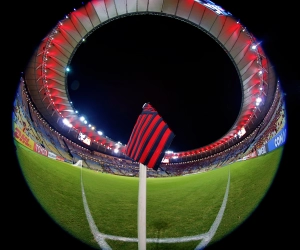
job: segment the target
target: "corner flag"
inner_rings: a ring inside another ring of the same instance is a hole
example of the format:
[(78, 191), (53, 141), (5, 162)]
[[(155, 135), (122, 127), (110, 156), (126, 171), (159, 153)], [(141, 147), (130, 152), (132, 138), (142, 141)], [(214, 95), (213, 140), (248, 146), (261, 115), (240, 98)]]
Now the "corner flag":
[(150, 168), (157, 170), (163, 158), (165, 152), (170, 145), (175, 135), (169, 128), (158, 113), (148, 102), (143, 105), (143, 110), (138, 118), (134, 127), (128, 143), (126, 149), (125, 154), (133, 160), (143, 164)]

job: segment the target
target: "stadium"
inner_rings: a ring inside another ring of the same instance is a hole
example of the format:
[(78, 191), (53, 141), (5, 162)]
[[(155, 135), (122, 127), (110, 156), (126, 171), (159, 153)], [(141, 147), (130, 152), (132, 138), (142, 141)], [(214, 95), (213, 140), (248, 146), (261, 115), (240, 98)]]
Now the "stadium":
[[(195, 216), (175, 220), (165, 224), (151, 221), (151, 215), (155, 214), (155, 207), (160, 205), (150, 203), (149, 214), (150, 225), (147, 243), (150, 249), (201, 249), (221, 239), (239, 226), (257, 206), (270, 186), (276, 172), (277, 165), (272, 159), (279, 161), (287, 131), (285, 104), (280, 82), (274, 71), (273, 67), (256, 38), (230, 13), (211, 1), (150, 1), (129, 1), (125, 3), (109, 1), (91, 1), (69, 14), (55, 26), (43, 40), (29, 61), (28, 66), (21, 76), (14, 104), (13, 119), (13, 131), (21, 166), (31, 189), (44, 208), (58, 224), (72, 235), (95, 249), (137, 249), (136, 227), (135, 222), (136, 208), (130, 209), (129, 213), (121, 216), (130, 217), (129, 221), (120, 222), (121, 218), (113, 218), (105, 223), (101, 220), (108, 211), (116, 216), (117, 207), (111, 211), (106, 207), (101, 206), (100, 201), (88, 202), (96, 198), (93, 189), (98, 190), (103, 196), (110, 191), (117, 197), (116, 193), (126, 186), (133, 189), (131, 196), (127, 197), (131, 201), (130, 206), (137, 205), (135, 198), (139, 173), (139, 163), (128, 159), (125, 154), (126, 146), (94, 130), (81, 121), (69, 99), (66, 83), (68, 66), (81, 43), (96, 30), (111, 21), (133, 15), (160, 15), (183, 21), (198, 28), (216, 41), (224, 50), (235, 66), (240, 80), (242, 91), (242, 104), (238, 117), (230, 130), (220, 139), (206, 146), (182, 152), (166, 152), (158, 171), (147, 169), (150, 198), (159, 186), (165, 184), (166, 191), (158, 201), (162, 202), (164, 197), (175, 191), (176, 185), (186, 185), (184, 178), (189, 178), (190, 187), (185, 188), (190, 191), (196, 188), (207, 188), (207, 195), (216, 194), (216, 199), (208, 207), (201, 207), (202, 211), (212, 211), (203, 224), (192, 227), (183, 226), (186, 230), (178, 231), (168, 231), (169, 226), (174, 228), (185, 220), (189, 223), (195, 220)], [(267, 161), (263, 164), (273, 166), (266, 175), (264, 183), (250, 191), (243, 185), (238, 188), (242, 192), (257, 198), (249, 197), (250, 203), (241, 215), (237, 215), (238, 221), (231, 219), (232, 214), (226, 218), (223, 209), (238, 198), (227, 198), (230, 183), (234, 187), (234, 177), (247, 162), (248, 169), (257, 173), (260, 165), (259, 161)], [(59, 185), (57, 178), (61, 174), (66, 182), (70, 178), (71, 185), (64, 188), (69, 195), (79, 199), (67, 201), (76, 204), (81, 214), (80, 222), (85, 225), (84, 231), (74, 220), (78, 212), (67, 216), (68, 204), (60, 204), (62, 213), (52, 208), (54, 200), (64, 203), (56, 192), (41, 192), (43, 186), (34, 175), (39, 171), (45, 171), (47, 178), (39, 176), (50, 185)], [(206, 186), (193, 186), (201, 180), (205, 183), (205, 176), (209, 176), (214, 184), (211, 189)], [(116, 190), (97, 186), (97, 179), (109, 185), (116, 185)], [(38, 165), (49, 166), (57, 171), (62, 171), (59, 175), (48, 173), (47, 169)], [(125, 231), (108, 226), (119, 222), (118, 228), (126, 227)], [(218, 213), (225, 216), (220, 222), (216, 218)], [(223, 186), (216, 193), (215, 184)], [(230, 226), (220, 226), (225, 219)], [(201, 201), (207, 203), (209, 197), (203, 197)], [(98, 205), (104, 210), (96, 212)], [(64, 221), (63, 216), (69, 217), (69, 221)], [(71, 192), (75, 188), (80, 195)], [(37, 165), (33, 164), (36, 160), (40, 161)], [(176, 217), (174, 213), (167, 216)], [(104, 197), (109, 201), (109, 195)], [(197, 217), (199, 221), (205, 218)]]

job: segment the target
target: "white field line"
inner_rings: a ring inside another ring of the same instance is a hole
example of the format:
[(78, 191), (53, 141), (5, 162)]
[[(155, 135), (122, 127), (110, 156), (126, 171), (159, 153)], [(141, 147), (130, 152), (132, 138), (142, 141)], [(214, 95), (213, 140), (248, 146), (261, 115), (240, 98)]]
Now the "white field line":
[(82, 177), (82, 167), (81, 170), (81, 185), (83, 201), (84, 208), (85, 212), (90, 228), (95, 240), (96, 240), (101, 249), (106, 250), (111, 250), (111, 247), (106, 243), (105, 239), (102, 234), (98, 231), (97, 227), (93, 219), (89, 209), (85, 194), (84, 189)]
[(223, 200), (221, 207), (218, 213), (216, 218), (206, 236), (198, 245), (195, 249), (196, 250), (200, 250), (204, 249), (211, 240), (215, 234), (219, 226), (223, 216), (226, 206), (229, 192), (230, 180), (230, 167), (229, 165), (229, 170), (228, 177), (227, 186)]
[[(148, 243), (177, 243), (201, 240), (201, 241), (194, 250), (203, 250), (208, 244), (214, 236), (221, 221), (226, 207), (229, 192), (230, 180), (230, 167), (229, 172), (227, 185), (225, 193), (222, 204), (216, 218), (208, 232), (202, 234), (191, 236), (187, 236), (172, 238), (147, 238), (146, 241)], [(93, 235), (102, 250), (111, 250), (110, 246), (106, 243), (105, 239), (120, 241), (129, 242), (138, 242), (138, 238), (123, 237), (121, 236), (109, 235), (99, 232), (91, 215), (87, 202), (85, 195), (84, 188), (82, 180), (82, 172), (81, 174), (81, 184), (82, 192), (84, 207), (86, 215), (88, 221)]]

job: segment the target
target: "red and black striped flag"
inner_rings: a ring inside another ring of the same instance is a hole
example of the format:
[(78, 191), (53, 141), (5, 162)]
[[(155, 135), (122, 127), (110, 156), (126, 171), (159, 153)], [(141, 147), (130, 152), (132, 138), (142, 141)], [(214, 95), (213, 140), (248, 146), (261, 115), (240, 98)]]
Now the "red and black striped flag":
[(125, 154), (133, 160), (143, 164), (150, 168), (157, 170), (164, 156), (165, 152), (170, 145), (175, 135), (169, 128), (158, 113), (148, 102), (143, 105), (143, 110), (137, 120), (130, 137), (126, 149)]

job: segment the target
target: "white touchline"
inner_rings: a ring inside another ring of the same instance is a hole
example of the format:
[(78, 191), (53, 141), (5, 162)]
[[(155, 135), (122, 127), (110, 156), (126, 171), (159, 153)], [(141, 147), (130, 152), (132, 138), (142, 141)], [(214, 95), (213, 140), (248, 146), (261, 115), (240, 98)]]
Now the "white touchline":
[(83, 201), (84, 208), (89, 225), (92, 233), (94, 237), (101, 249), (106, 250), (111, 250), (111, 248), (106, 242), (103, 236), (98, 230), (96, 225), (93, 219), (89, 209), (85, 194), (84, 189), (82, 177), (82, 166), (81, 169), (81, 185)]
[(221, 207), (218, 213), (216, 218), (206, 236), (198, 245), (195, 249), (196, 250), (200, 250), (204, 249), (213, 237), (214, 236), (221, 221), (226, 207), (228, 197), (230, 182), (230, 167), (229, 165), (229, 170), (228, 177), (227, 186), (223, 200)]
[[(192, 241), (201, 240), (201, 241), (194, 250), (203, 250), (208, 244), (214, 236), (221, 221), (226, 207), (228, 197), (230, 182), (230, 165), (229, 167), (229, 171), (227, 185), (225, 193), (222, 204), (216, 218), (208, 232), (202, 234), (191, 236), (187, 236), (172, 238), (147, 238), (146, 241), (148, 243), (179, 243)], [(138, 242), (138, 238), (123, 237), (121, 236), (109, 235), (99, 232), (91, 215), (87, 202), (85, 195), (83, 183), (82, 178), (82, 169), (81, 171), (81, 183), (83, 202), (86, 215), (88, 221), (93, 235), (95, 239), (99, 245), (101, 249), (106, 250), (111, 250), (111, 248), (104, 239), (128, 242)]]

